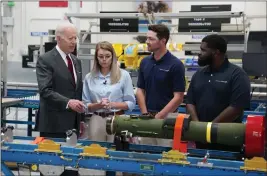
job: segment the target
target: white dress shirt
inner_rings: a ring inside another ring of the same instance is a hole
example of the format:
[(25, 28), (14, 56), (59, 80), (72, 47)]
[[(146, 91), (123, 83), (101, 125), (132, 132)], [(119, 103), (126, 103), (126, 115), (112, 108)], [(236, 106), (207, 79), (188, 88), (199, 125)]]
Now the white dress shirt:
[[(58, 45), (56, 45), (56, 48), (57, 50), (60, 54), (67, 67), (68, 67), (68, 62), (66, 58), (66, 54), (60, 49)], [(73, 61), (70, 54), (67, 55), (70, 57), (72, 63), (74, 75), (75, 83), (77, 83), (77, 78), (76, 71), (74, 66)]]

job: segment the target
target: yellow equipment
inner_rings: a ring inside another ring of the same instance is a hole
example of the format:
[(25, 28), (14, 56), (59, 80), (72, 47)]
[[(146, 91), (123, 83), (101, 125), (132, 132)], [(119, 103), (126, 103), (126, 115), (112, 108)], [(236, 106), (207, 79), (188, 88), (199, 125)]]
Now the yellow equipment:
[(112, 45), (114, 49), (119, 62), (122, 63), (124, 63), (126, 68), (129, 69), (138, 69), (143, 58), (150, 54), (151, 53), (147, 51), (147, 45), (145, 44), (122, 44), (116, 43)]
[[(119, 62), (122, 63), (124, 63), (126, 68), (129, 69), (138, 69), (143, 58), (152, 53), (147, 50), (147, 44), (143, 43), (136, 43), (128, 44), (114, 43), (113, 46), (114, 49)], [(168, 49), (171, 51), (181, 51), (182, 47), (182, 44), (180, 44), (171, 42), (167, 44)], [(183, 62), (185, 61), (183, 60), (182, 60)]]
[(119, 62), (123, 62), (123, 51), (124, 53), (123, 48), (123, 44), (116, 43), (111, 45), (113, 46), (113, 47), (115, 51), (116, 55), (117, 58)]
[(123, 50), (123, 45), (118, 43), (116, 43), (112, 44), (112, 45), (115, 51), (116, 55), (116, 57), (120, 57), (121, 54), (122, 56)]
[(127, 68), (131, 68), (132, 69), (137, 68), (138, 54), (138, 44), (128, 44), (124, 49), (124, 61), (125, 65)]

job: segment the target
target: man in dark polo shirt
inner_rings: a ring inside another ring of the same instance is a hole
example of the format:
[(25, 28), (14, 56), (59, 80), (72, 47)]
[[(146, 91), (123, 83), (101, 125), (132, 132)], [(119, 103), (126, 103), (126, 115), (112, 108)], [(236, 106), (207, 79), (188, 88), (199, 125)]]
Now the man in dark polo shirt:
[[(200, 48), (201, 50), (199, 55), (198, 64), (203, 67), (192, 76), (186, 99), (188, 112), (194, 121), (199, 121), (216, 123), (231, 122), (242, 123), (243, 111), (250, 106), (250, 82), (248, 76), (243, 70), (243, 69), (229, 62), (226, 56), (227, 46), (226, 42), (220, 35), (210, 35), (203, 38)], [(205, 143), (196, 143), (196, 147), (199, 148), (229, 151), (240, 151), (240, 148), (236, 148), (220, 145)]]
[[(137, 86), (137, 91), (136, 95), (138, 104), (140, 108), (142, 114), (149, 113), (154, 114), (156, 119), (163, 119), (167, 117), (168, 113), (175, 112), (183, 100), (185, 88), (185, 69), (183, 64), (178, 58), (173, 55), (167, 50), (166, 45), (169, 39), (170, 33), (169, 29), (165, 25), (159, 24), (157, 25), (151, 25), (148, 27), (147, 38), (147, 46), (149, 51), (153, 52), (153, 54), (143, 59), (140, 65)], [(160, 145), (163, 143), (155, 140), (153, 142), (149, 142), (145, 144), (156, 144)]]

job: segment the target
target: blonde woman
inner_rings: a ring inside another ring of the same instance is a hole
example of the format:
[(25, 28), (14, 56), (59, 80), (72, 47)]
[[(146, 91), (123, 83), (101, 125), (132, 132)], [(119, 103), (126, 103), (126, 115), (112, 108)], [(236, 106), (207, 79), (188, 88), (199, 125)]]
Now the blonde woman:
[(115, 114), (119, 115), (124, 114), (124, 110), (131, 110), (135, 107), (136, 101), (134, 94), (134, 91), (131, 78), (128, 72), (118, 67), (117, 59), (115, 52), (111, 43), (105, 41), (97, 44), (96, 48), (93, 68), (91, 72), (87, 74), (84, 81), (82, 98), (88, 110), (92, 115), (88, 123), (89, 139), (97, 141), (104, 141), (113, 142), (114, 136), (112, 135), (107, 135), (106, 130), (106, 118)]

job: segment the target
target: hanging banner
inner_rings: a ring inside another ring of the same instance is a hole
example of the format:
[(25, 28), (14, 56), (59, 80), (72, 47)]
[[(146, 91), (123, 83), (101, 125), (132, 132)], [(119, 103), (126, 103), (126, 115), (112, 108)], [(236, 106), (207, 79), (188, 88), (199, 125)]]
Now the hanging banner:
[[(59, 7), (63, 8), (68, 7), (68, 1), (62, 1), (64, 0), (58, 1), (53, 1), (49, 0), (51, 1), (39, 1), (39, 7), (57, 7), (61, 8)], [(82, 0), (80, 3), (80, 7), (82, 7)]]

